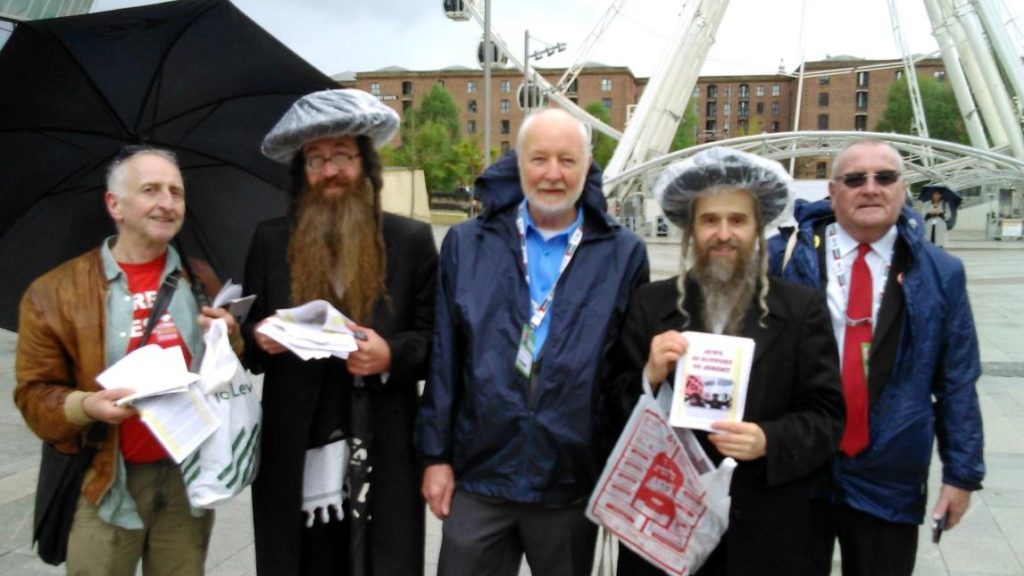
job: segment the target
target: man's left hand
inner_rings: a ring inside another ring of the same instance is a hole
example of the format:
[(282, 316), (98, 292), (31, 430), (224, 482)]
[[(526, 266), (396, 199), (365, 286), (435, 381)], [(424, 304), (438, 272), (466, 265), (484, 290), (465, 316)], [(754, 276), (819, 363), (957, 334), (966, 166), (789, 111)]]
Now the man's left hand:
[(707, 437), (720, 453), (727, 457), (731, 457), (739, 461), (748, 461), (764, 456), (766, 452), (766, 438), (762, 429), (757, 424), (746, 422), (735, 422), (719, 421), (710, 424), (714, 432)]
[(941, 488), (939, 496), (932, 514), (932, 518), (941, 518), (948, 513), (948, 519), (944, 529), (949, 530), (958, 524), (969, 507), (971, 495), (970, 491), (964, 490), (951, 485), (943, 484)]
[(204, 332), (208, 330), (213, 321), (219, 318), (224, 320), (226, 324), (231, 345), (235, 353), (240, 355), (243, 349), (243, 344), (237, 322), (235, 318), (227, 309), (203, 306), (198, 317), (198, 322)]
[(347, 365), (348, 371), (355, 376), (366, 376), (380, 374), (390, 371), (391, 362), (392, 360), (390, 347), (387, 341), (372, 329), (349, 322), (348, 327), (354, 332), (364, 335), (366, 340), (356, 339), (358, 350), (348, 354)]

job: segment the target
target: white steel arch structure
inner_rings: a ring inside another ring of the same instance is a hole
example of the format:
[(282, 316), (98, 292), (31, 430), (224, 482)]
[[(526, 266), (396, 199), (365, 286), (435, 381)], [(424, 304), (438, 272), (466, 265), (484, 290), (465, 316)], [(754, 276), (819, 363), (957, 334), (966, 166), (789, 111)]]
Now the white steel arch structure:
[(833, 158), (848, 144), (859, 139), (870, 138), (883, 140), (893, 145), (904, 157), (908, 183), (929, 182), (941, 182), (955, 189), (960, 189), (987, 184), (1003, 186), (1024, 186), (1024, 159), (1018, 159), (996, 152), (944, 141), (899, 134), (856, 131), (799, 131), (754, 135), (718, 141), (691, 147), (660, 156), (632, 167), (627, 171), (605, 178), (605, 187), (615, 187), (629, 181), (648, 181), (670, 163), (685, 158), (709, 147), (724, 146), (754, 153), (778, 161), (808, 156)]

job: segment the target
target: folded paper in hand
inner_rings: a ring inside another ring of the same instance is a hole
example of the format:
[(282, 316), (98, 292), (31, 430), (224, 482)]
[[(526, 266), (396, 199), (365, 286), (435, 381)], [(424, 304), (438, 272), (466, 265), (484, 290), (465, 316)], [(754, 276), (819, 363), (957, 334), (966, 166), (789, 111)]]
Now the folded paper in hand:
[(279, 310), (258, 328), (258, 331), (275, 340), (304, 360), (326, 358), (333, 356), (346, 360), (349, 353), (357, 350), (354, 332), (346, 326), (350, 320), (325, 300), (315, 300), (294, 308)]
[(136, 349), (96, 377), (97, 382), (105, 389), (122, 388), (132, 388), (134, 393), (117, 401), (118, 404), (132, 403), (136, 399), (171, 393), (187, 391), (189, 385), (198, 379), (200, 375), (189, 372), (180, 347), (163, 348), (152, 344)]
[(243, 297), (241, 285), (233, 283), (229, 278), (215, 297), (211, 305), (215, 308), (225, 308), (234, 316), (239, 324), (243, 323), (256, 297), (255, 294)]

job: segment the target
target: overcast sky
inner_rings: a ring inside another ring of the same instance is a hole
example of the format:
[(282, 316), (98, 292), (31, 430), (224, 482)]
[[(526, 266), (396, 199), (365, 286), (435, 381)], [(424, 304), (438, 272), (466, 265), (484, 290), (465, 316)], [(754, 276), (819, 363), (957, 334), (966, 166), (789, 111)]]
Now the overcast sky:
[[(370, 71), (393, 65), (413, 70), (431, 70), (454, 65), (477, 66), (476, 51), (483, 29), (473, 21), (455, 23), (444, 16), (441, 0), (289, 0), (234, 0), (235, 5), (312, 64), (331, 76), (344, 71)], [(801, 51), (801, 0), (731, 0), (702, 71), (704, 75), (773, 74), (782, 62), (788, 72), (799, 66)], [(547, 43), (567, 43), (566, 52), (533, 63), (543, 67), (569, 66), (576, 61), (583, 43), (611, 5), (612, 0), (491, 0), (492, 25), (521, 59), (524, 33), (529, 28), (531, 52)], [(876, 59), (900, 58), (885, 0), (808, 0), (803, 29), (805, 59), (809, 61), (841, 54)], [(586, 60), (630, 67), (636, 76), (651, 76), (685, 6), (684, 0), (629, 0)], [(934, 53), (937, 49), (922, 1), (898, 1), (904, 38), (912, 53)], [(95, 0), (94, 11), (151, 3), (143, 0)], [(1024, 15), (1024, 0), (1003, 0), (1020, 22)]]

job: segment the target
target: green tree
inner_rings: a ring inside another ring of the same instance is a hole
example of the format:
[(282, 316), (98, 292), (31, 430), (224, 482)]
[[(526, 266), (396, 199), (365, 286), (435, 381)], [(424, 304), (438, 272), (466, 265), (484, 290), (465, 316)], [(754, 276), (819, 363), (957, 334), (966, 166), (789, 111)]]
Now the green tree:
[[(930, 138), (957, 143), (966, 144), (968, 139), (952, 89), (948, 84), (927, 76), (918, 76), (918, 84)], [(912, 135), (914, 119), (906, 75), (892, 84), (889, 90), (886, 109), (881, 119), (877, 124), (875, 130), (881, 132), (893, 132)]]
[(698, 101), (688, 102), (684, 109), (684, 113), (682, 118), (678, 125), (670, 147), (670, 152), (693, 146), (696, 142), (696, 138), (697, 124), (699, 120)]
[(417, 108), (405, 111), (401, 127), (402, 146), (381, 156), (385, 164), (391, 166), (402, 166), (423, 170), (428, 191), (451, 191), (466, 179), (467, 168), (463, 164), (466, 158), (459, 153), (461, 140), (459, 111), (452, 96), (439, 82), (432, 86)]
[[(616, 141), (610, 137), (595, 130), (592, 133), (592, 157), (602, 168), (605, 167), (613, 155), (617, 145)], [(584, 110), (606, 124), (610, 124), (610, 116), (606, 107), (600, 102), (595, 101), (587, 105)]]

